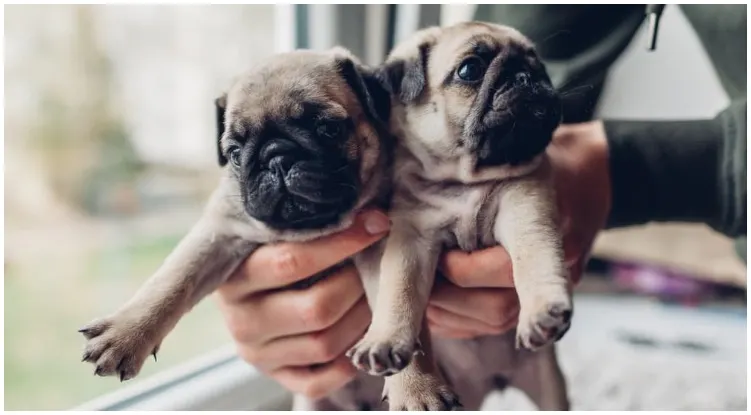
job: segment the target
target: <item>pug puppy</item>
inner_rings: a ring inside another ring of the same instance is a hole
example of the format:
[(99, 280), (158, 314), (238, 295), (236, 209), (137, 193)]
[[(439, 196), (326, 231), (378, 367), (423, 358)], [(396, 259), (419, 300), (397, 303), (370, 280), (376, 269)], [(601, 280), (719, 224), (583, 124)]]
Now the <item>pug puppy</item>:
[[(546, 386), (526, 386), (531, 395), (537, 394), (537, 405), (546, 409), (568, 409), (562, 377), (550, 345), (569, 329), (573, 308), (551, 180), (551, 171), (544, 153), (561, 118), (560, 101), (532, 43), (513, 28), (471, 21), (450, 27), (425, 29), (395, 47), (378, 74), (393, 97), (390, 129), (397, 138), (391, 208), (392, 231), (380, 246), (380, 271), (363, 273), (363, 278), (377, 277), (378, 283), (365, 283), (369, 300), (374, 297), (372, 322), (364, 337), (348, 353), (356, 367), (374, 376), (385, 376), (385, 393), (391, 410), (446, 410), (460, 408), (459, 399), (446, 379), (463, 375), (439, 370), (424, 316), (440, 253), (445, 249), (472, 251), (500, 244), (509, 251), (520, 305), (517, 328), (513, 337), (503, 336), (462, 346), (454, 345), (454, 354), (466, 357), (483, 345), (486, 352), (478, 358), (489, 367), (475, 374), (481, 378), (515, 378), (514, 370), (531, 364), (540, 370), (535, 376)], [(485, 373), (504, 357), (514, 359), (495, 373)], [(533, 351), (548, 348), (543, 354), (509, 352), (511, 348)], [(533, 383), (528, 380), (516, 379), (517, 384)], [(486, 345), (496, 343), (496, 351)]]
[(218, 162), (224, 169), (219, 185), (210, 198), (199, 220), (150, 279), (128, 301), (112, 314), (94, 321), (79, 330), (87, 340), (82, 360), (96, 365), (95, 374), (102, 376), (116, 375), (123, 381), (137, 376), (146, 358), (157, 353), (162, 341), (188, 311), (227, 279), (238, 265), (260, 245), (282, 241), (305, 241), (349, 227), (359, 209), (368, 206), (386, 207), (388, 170), (391, 163), (392, 146), (385, 122), (389, 113), (389, 95), (370, 71), (344, 48), (335, 48), (327, 52), (299, 51), (276, 55), (237, 79), (227, 93), (216, 100)]

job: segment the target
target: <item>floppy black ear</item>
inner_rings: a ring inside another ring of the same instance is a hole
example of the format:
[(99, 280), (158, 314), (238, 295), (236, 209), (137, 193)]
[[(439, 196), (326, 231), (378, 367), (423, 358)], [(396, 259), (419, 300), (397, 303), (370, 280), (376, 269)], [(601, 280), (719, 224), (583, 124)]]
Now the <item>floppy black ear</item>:
[(339, 71), (341, 75), (352, 89), (370, 117), (377, 121), (387, 124), (389, 119), (391, 106), (389, 93), (384, 86), (375, 75), (375, 71), (362, 65), (355, 63), (351, 58), (343, 57), (338, 60)]
[(408, 103), (418, 98), (422, 93), (426, 85), (426, 68), (427, 56), (429, 52), (429, 46), (424, 44), (419, 46), (418, 51), (418, 56), (409, 60), (398, 59), (383, 65), (378, 69), (377, 74), (382, 83), (386, 85), (390, 93), (397, 97), (404, 103)]
[(226, 94), (215, 99), (215, 103), (217, 134), (216, 141), (218, 162), (221, 167), (225, 166), (227, 164), (228, 160), (224, 157), (221, 146), (221, 139), (224, 133), (225, 129), (225, 117), (227, 97)]

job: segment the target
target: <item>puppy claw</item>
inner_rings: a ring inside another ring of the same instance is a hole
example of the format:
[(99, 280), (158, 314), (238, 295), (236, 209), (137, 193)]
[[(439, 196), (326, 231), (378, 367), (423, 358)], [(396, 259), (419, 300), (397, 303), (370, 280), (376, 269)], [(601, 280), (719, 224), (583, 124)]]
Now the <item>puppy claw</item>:
[(394, 363), (396, 367), (406, 367), (406, 363), (405, 365), (404, 360), (398, 353), (394, 353), (392, 350), (391, 356), (392, 360)]
[(156, 354), (159, 348), (159, 344), (155, 344), (150, 327), (131, 320), (121, 321), (124, 317), (116, 316), (100, 320), (86, 326), (80, 330), (88, 340), (82, 357), (82, 361), (96, 364), (94, 375), (99, 376), (118, 376), (121, 382), (128, 380), (136, 376), (149, 354), (153, 355), (156, 361)]
[(561, 318), (564, 322), (570, 321), (572, 314), (572, 309), (566, 305), (560, 304), (552, 304), (548, 306), (548, 313), (553, 316)]
[(515, 345), (517, 349), (524, 348), (534, 351), (559, 340), (563, 337), (570, 327), (572, 312), (571, 301), (567, 298), (547, 305), (539, 312), (535, 314), (521, 314), (517, 331)]
[(452, 401), (453, 409), (451, 410), (458, 410), (463, 408), (464, 407), (460, 400), (457, 398)]
[(374, 376), (389, 376), (399, 372), (409, 364), (415, 351), (416, 342), (412, 341), (395, 340), (383, 341), (371, 341), (367, 336), (346, 353), (355, 367)]
[(461, 409), (463, 406), (459, 399), (456, 395), (450, 396), (452, 395), (440, 395), (443, 404), (446, 409), (452, 411)]
[(100, 335), (109, 328), (111, 323), (105, 319), (98, 319), (86, 325), (78, 330), (86, 339), (91, 339)]
[(389, 411), (448, 411), (459, 410), (463, 407), (457, 395), (444, 383), (437, 378), (429, 375), (425, 375), (419, 377), (411, 382), (405, 384), (405, 388), (389, 397)]
[(128, 370), (130, 369), (127, 369), (123, 370), (118, 370), (120, 382), (123, 382), (132, 379), (134, 375)]
[(565, 334), (567, 333), (570, 328), (570, 323), (568, 326), (561, 330), (560, 330), (556, 336), (554, 341), (556, 341), (556, 342), (562, 339)]

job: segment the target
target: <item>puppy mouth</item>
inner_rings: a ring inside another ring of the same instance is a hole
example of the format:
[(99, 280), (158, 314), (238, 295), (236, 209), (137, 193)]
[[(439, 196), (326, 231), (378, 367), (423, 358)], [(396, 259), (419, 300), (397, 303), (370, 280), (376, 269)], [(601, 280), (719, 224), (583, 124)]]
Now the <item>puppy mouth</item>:
[(337, 223), (341, 216), (354, 207), (359, 193), (359, 180), (355, 170), (345, 158), (334, 151), (312, 152), (308, 151), (292, 140), (284, 139), (274, 139), (266, 142), (257, 154), (257, 161), (254, 166), (249, 166), (245, 189), (245, 205), (247, 213), (252, 217), (275, 229), (319, 229)]

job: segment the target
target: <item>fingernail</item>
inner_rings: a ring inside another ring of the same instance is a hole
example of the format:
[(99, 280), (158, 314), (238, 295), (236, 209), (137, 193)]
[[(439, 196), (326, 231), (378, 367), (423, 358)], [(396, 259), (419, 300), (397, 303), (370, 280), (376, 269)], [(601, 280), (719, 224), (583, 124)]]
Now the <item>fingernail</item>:
[(376, 235), (384, 233), (388, 231), (390, 227), (390, 222), (389, 218), (380, 212), (375, 211), (367, 213), (364, 219), (364, 225), (365, 229), (368, 233), (372, 235)]

